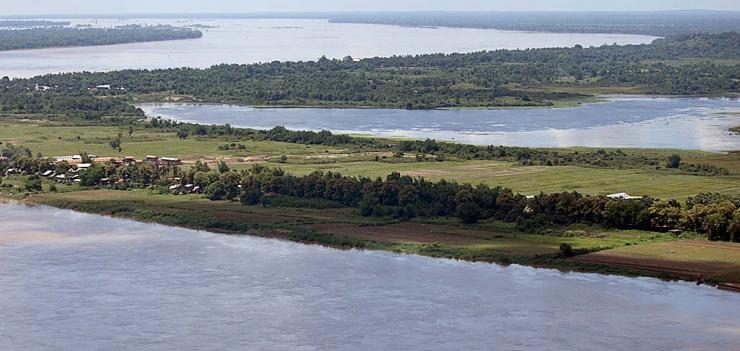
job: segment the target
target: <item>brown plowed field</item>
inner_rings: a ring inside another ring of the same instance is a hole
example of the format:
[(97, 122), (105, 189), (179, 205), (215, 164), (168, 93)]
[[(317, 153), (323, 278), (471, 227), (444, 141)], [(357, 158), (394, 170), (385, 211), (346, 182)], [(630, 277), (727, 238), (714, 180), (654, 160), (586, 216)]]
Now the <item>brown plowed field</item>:
[(732, 243), (685, 240), (680, 241), (621, 247), (617, 249), (602, 251), (577, 257), (573, 260), (584, 262), (601, 264), (653, 272), (665, 272), (695, 278), (700, 275), (703, 279), (721, 275), (736, 275), (740, 270), (740, 244)]

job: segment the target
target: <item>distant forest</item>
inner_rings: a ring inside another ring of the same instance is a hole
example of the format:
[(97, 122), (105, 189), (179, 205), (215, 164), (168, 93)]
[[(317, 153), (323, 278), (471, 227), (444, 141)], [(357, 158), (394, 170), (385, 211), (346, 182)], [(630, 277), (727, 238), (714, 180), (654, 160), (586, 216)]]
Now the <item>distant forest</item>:
[[(408, 26), (473, 28), (570, 33), (611, 33), (651, 35), (663, 37), (696, 33), (718, 33), (740, 31), (740, 11), (731, 11), (681, 10), (683, 11), (636, 11), (602, 12), (592, 11), (550, 12), (534, 11), (530, 12), (490, 11), (427, 11), (381, 12), (307, 12), (196, 14), (174, 14), (136, 15), (140, 18), (153, 18), (200, 19), (204, 18), (225, 19), (265, 19), (280, 18), (329, 20), (334, 23), (353, 23), (382, 24)], [(102, 15), (97, 18), (121, 18), (117, 15)]]
[(6, 28), (10, 27), (15, 28), (45, 27), (54, 26), (66, 26), (72, 23), (68, 21), (59, 21), (37, 20), (0, 20), (0, 28)]
[(106, 45), (130, 43), (198, 38), (202, 37), (202, 33), (196, 30), (163, 25), (153, 26), (128, 25), (111, 28), (82, 28), (48, 27), (26, 29), (0, 30), (0, 51), (23, 49), (30, 49), (60, 47)]
[(329, 14), (330, 21), (337, 23), (357, 23), (420, 26), (455, 27), (531, 31), (574, 33), (610, 33), (639, 34), (659, 36), (670, 36), (702, 32), (713, 33), (740, 31), (740, 12), (726, 11), (669, 11), (647, 12), (431, 12), (390, 12)]
[[(652, 94), (701, 95), (736, 93), (740, 90), (740, 34), (734, 32), (721, 34), (696, 34), (658, 40), (648, 45), (641, 45), (561, 48), (487, 51), (467, 54), (438, 54), (354, 60), (350, 57), (341, 60), (324, 58), (309, 62), (278, 62), (244, 65), (220, 65), (205, 69), (184, 68), (153, 70), (130, 70), (102, 73), (82, 73), (47, 75), (28, 79), (6, 80), (4, 93), (6, 104), (13, 104), (10, 94), (32, 90), (38, 85), (55, 87), (43, 94), (53, 94), (61, 90), (101, 96), (117, 95), (124, 97), (146, 94), (177, 94), (201, 101), (262, 105), (362, 106), (419, 109), (454, 107), (535, 106), (549, 105), (558, 100), (584, 96), (573, 92), (587, 92), (600, 87), (622, 87)], [(110, 85), (115, 89), (87, 90), (98, 85)]]

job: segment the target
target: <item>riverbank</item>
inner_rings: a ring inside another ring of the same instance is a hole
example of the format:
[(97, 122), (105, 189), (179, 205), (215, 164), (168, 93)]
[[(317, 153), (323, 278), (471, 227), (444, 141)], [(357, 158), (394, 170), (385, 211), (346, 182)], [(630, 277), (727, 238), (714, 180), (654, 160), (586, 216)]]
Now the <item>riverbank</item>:
[[(353, 208), (323, 209), (247, 206), (231, 202), (212, 202), (197, 196), (156, 195), (145, 191), (90, 190), (61, 193), (35, 194), (18, 200), (30, 205), (43, 205), (89, 213), (233, 235), (250, 235), (332, 247), (342, 249), (364, 249), (506, 265), (513, 264), (556, 269), (563, 271), (587, 272), (628, 276), (646, 276), (670, 280), (701, 281), (708, 284), (740, 283), (740, 245), (731, 243), (713, 243), (693, 237), (675, 237), (671, 234), (628, 230), (607, 230), (595, 227), (577, 226), (566, 228), (554, 228), (551, 234), (546, 235), (522, 233), (515, 229), (513, 224), (491, 221), (473, 225), (462, 225), (451, 219), (417, 220), (402, 222), (381, 218), (360, 217)], [(572, 247), (574, 256), (561, 250), (562, 243)], [(604, 260), (604, 255), (618, 259)]]

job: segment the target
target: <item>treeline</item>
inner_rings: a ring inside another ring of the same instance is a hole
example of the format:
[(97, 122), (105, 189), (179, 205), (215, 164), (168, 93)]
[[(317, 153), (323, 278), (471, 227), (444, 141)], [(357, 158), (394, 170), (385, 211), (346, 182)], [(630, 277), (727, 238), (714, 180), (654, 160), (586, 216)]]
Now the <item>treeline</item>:
[[(36, 92), (32, 90), (24, 92), (11, 91), (6, 87), (0, 86), (0, 113), (17, 114), (37, 114), (58, 115), (91, 121), (100, 119), (104, 117), (135, 118), (145, 118), (144, 112), (139, 109), (118, 98), (101, 98), (93, 96), (83, 91), (72, 91), (64, 93), (58, 92)], [(9, 79), (1, 79), (0, 84), (7, 84)]]
[[(106, 185), (118, 189), (137, 187), (159, 187), (165, 193), (175, 181), (181, 186), (199, 187), (210, 200), (237, 200), (248, 205), (270, 205), (272, 199), (282, 195), (280, 204), (306, 205), (306, 200), (322, 204), (357, 208), (362, 216), (392, 217), (403, 220), (419, 217), (430, 218), (455, 216), (463, 223), (469, 224), (492, 219), (516, 223), (521, 230), (538, 231), (557, 225), (566, 225), (578, 223), (597, 224), (609, 228), (659, 230), (682, 229), (705, 234), (711, 240), (740, 241), (740, 200), (720, 195), (705, 194), (689, 200), (685, 209), (675, 200), (663, 201), (646, 197), (638, 200), (611, 199), (603, 196), (590, 196), (572, 192), (537, 195), (531, 198), (515, 193), (510, 189), (485, 185), (474, 186), (441, 180), (434, 182), (393, 173), (385, 178), (349, 177), (334, 173), (315, 172), (304, 176), (294, 176), (277, 169), (269, 169), (258, 165), (247, 171), (237, 172), (220, 162), (217, 172), (200, 162), (186, 171), (174, 166), (158, 166), (145, 163), (124, 166), (109, 162), (95, 165), (80, 173), (81, 185), (86, 186)], [(49, 170), (65, 173), (69, 165), (54, 164), (48, 159), (30, 157), (24, 148), (14, 148), (5, 154), (13, 153), (11, 158), (0, 161), (0, 173), (11, 167), (30, 175)], [(291, 202), (284, 197), (297, 199)]]
[(0, 20), (0, 27), (7, 28), (23, 28), (38, 27), (61, 26), (67, 26), (72, 23), (68, 21), (60, 21), (38, 20)]
[(144, 125), (148, 128), (159, 129), (163, 131), (176, 132), (181, 139), (185, 139), (189, 137), (228, 137), (248, 140), (281, 142), (311, 145), (325, 145), (329, 146), (338, 145), (379, 145), (375, 139), (369, 138), (354, 138), (348, 135), (334, 134), (326, 130), (317, 132), (313, 131), (295, 131), (289, 130), (282, 126), (277, 126), (269, 130), (260, 130), (244, 128), (234, 128), (228, 124), (224, 125), (205, 125), (173, 121), (166, 119), (159, 119), (155, 118), (150, 120)]
[(672, 155), (667, 159), (641, 154), (631, 154), (620, 149), (610, 150), (600, 149), (593, 151), (564, 151), (523, 147), (497, 146), (479, 146), (475, 145), (441, 142), (430, 139), (416, 140), (400, 141), (395, 150), (404, 153), (440, 155), (446, 157), (453, 157), (470, 160), (504, 160), (517, 162), (520, 166), (561, 166), (570, 165), (603, 168), (621, 169), (628, 168), (671, 168), (688, 174), (705, 175), (730, 175), (729, 169), (706, 164), (694, 164), (682, 163), (679, 155)]
[[(716, 63), (711, 60), (740, 58), (740, 34), (735, 32), (720, 34), (694, 34), (671, 39), (662, 39), (648, 45), (640, 45), (513, 50), (488, 51), (466, 54), (439, 54), (365, 59), (357, 61), (349, 57), (342, 60), (320, 59), (314, 62), (276, 62), (246, 65), (220, 65), (205, 69), (184, 68), (155, 70), (130, 70), (102, 73), (77, 73), (49, 75), (14, 81), (7, 86), (15, 90), (27, 89), (39, 84), (78, 92), (103, 83), (128, 90), (97, 91), (100, 95), (115, 95), (162, 93), (187, 95), (206, 101), (270, 105), (372, 106), (416, 109), (472, 106), (485, 107), (518, 105), (525, 106), (551, 105), (552, 101), (582, 96), (577, 94), (556, 92), (558, 87), (583, 87), (620, 86), (639, 87), (648, 93), (687, 95), (728, 93), (738, 91), (740, 64), (730, 62)], [(548, 89), (527, 89), (543, 86)]]
[(80, 46), (108, 45), (128, 43), (201, 38), (202, 32), (188, 28), (181, 28), (165, 25), (151, 26), (127, 25), (110, 28), (74, 28), (60, 27), (7, 30), (0, 30), (0, 51), (9, 50)]
[(410, 26), (428, 26), (495, 29), (508, 30), (575, 33), (621, 33), (667, 36), (699, 32), (717, 33), (731, 31), (740, 31), (740, 12), (700, 11), (629, 12), (450, 12), (426, 12), (377, 12), (329, 14), (330, 21), (336, 23), (355, 23), (384, 24)]

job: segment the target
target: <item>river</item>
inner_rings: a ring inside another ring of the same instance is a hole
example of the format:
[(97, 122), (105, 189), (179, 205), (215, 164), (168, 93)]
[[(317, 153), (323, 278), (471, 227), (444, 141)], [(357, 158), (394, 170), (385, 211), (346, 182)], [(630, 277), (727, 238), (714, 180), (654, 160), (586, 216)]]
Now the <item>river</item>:
[(586, 104), (580, 107), (564, 108), (517, 108), (481, 110), (470, 109), (436, 110), (348, 109), (258, 108), (230, 105), (179, 103), (151, 103), (137, 105), (151, 117), (160, 117), (206, 124), (230, 124), (234, 126), (268, 129), (278, 125), (297, 130), (329, 130), (340, 133), (352, 133), (386, 137), (430, 138), (482, 145), (497, 145), (543, 147), (567, 147), (578, 146), (603, 147), (692, 149), (710, 151), (740, 150), (740, 136), (730, 133), (727, 129), (740, 125), (740, 100), (717, 98), (686, 98), (623, 96), (607, 96), (603, 102)]
[(197, 25), (213, 27), (199, 29), (205, 34), (199, 39), (101, 46), (23, 50), (0, 52), (0, 76), (26, 77), (49, 73), (84, 71), (105, 71), (125, 69), (146, 69), (180, 67), (197, 67), (202, 68), (224, 63), (253, 63), (257, 62), (315, 60), (324, 55), (330, 58), (342, 58), (349, 55), (355, 58), (433, 53), (470, 52), (484, 50), (553, 47), (571, 47), (579, 43), (585, 47), (607, 44), (639, 44), (652, 42), (656, 37), (638, 35), (522, 32), (485, 29), (410, 27), (384, 25), (331, 23), (326, 20), (292, 19), (175, 19), (131, 18), (117, 19), (68, 19), (73, 26), (82, 25), (104, 27), (132, 24), (190, 26)]
[(494, 350), (731, 350), (740, 345), (740, 295), (708, 287), (651, 279), (568, 273), (513, 265), (506, 267), (369, 251), (344, 251), (247, 236), (229, 236), (85, 214), (45, 207), (31, 208), (16, 204), (0, 204), (0, 345), (7, 350), (150, 350), (171, 349), (212, 350), (235, 349), (291, 350)]

